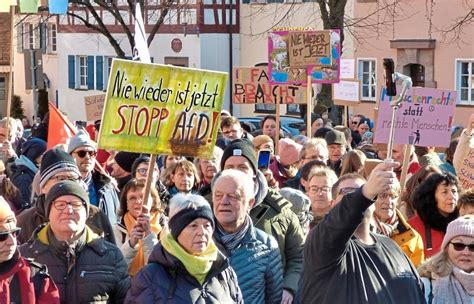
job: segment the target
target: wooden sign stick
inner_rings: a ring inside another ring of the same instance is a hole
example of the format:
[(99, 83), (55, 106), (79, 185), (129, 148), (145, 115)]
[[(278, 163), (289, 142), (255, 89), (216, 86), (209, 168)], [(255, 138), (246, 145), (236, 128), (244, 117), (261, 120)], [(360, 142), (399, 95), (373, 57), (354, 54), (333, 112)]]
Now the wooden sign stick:
[(145, 186), (144, 197), (147, 200), (149, 198), (152, 184), (153, 179), (153, 175), (155, 168), (157, 158), (157, 154), (151, 154), (150, 156), (150, 160), (148, 168)]
[(311, 138), (313, 137), (311, 131), (312, 133), (311, 127), (312, 121), (311, 117), (312, 111), (312, 95), (312, 82), (311, 75), (307, 75), (307, 115), (307, 120), (306, 125), (307, 123), (307, 129), (306, 134), (307, 138)]
[(405, 185), (408, 172), (408, 168), (410, 159), (410, 153), (412, 145), (408, 144), (405, 144), (404, 147), (404, 155), (402, 168), (400, 180), (400, 185), (401, 189), (400, 193), (403, 193)]
[(276, 107), (276, 126), (274, 140), (275, 140), (274, 144), (275, 148), (275, 154), (278, 154), (279, 150), (279, 145), (280, 127), (280, 103), (278, 98), (277, 98), (275, 103)]

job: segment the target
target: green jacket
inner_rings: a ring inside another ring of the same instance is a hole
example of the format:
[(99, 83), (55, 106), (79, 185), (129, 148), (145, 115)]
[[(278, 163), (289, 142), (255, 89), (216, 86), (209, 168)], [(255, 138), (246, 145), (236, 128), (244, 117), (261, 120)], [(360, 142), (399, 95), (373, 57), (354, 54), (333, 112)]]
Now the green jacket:
[(304, 233), (301, 227), (297, 216), (291, 209), (291, 203), (284, 198), (276, 191), (268, 189), (267, 193), (262, 202), (258, 204), (250, 211), (250, 215), (255, 227), (256, 227), (275, 237), (279, 247), (282, 259), (284, 278), (284, 288), (295, 294), (300, 276), (303, 270), (303, 261)]

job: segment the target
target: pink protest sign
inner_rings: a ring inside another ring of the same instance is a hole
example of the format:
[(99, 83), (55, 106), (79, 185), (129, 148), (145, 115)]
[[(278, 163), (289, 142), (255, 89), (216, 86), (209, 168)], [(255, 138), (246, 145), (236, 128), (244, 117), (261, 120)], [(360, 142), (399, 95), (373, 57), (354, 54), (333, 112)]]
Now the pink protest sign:
[[(394, 142), (397, 144), (412, 144), (426, 147), (430, 146), (435, 147), (448, 147), (451, 139), (451, 129), (456, 101), (457, 93), (456, 91), (427, 88), (411, 88), (407, 93), (397, 113), (395, 123), (395, 131)], [(393, 109), (390, 104), (392, 98), (386, 95), (386, 89), (382, 88), (378, 112), (374, 142), (377, 143), (388, 143), (391, 121)]]

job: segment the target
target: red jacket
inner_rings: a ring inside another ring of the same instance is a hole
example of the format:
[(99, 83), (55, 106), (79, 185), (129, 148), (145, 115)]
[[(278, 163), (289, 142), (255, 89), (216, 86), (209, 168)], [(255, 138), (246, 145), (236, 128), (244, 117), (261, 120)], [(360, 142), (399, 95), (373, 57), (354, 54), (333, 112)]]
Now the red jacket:
[(60, 299), (58, 290), (55, 284), (50, 277), (42, 267), (35, 263), (30, 263), (30, 260), (21, 257), (18, 252), (11, 260), (0, 264), (0, 303), (20, 302), (24, 304), (34, 303), (43, 304), (53, 304), (60, 303)]
[[(424, 251), (425, 259), (429, 258), (437, 253), (441, 250), (441, 245), (444, 237), (444, 233), (440, 231), (432, 229), (431, 228), (427, 231), (425, 231), (425, 224), (417, 214), (416, 216), (408, 220), (409, 225), (418, 232), (421, 236), (423, 241), (424, 247)], [(429, 235), (431, 235), (431, 247), (427, 240), (429, 237)]]

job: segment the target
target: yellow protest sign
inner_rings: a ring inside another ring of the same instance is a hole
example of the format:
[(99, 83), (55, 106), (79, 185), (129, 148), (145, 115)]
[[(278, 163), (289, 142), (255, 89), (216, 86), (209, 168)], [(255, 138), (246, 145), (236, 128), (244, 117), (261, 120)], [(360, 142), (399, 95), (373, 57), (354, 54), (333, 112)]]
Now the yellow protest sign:
[(100, 148), (113, 150), (155, 154), (180, 155), (194, 157), (206, 157), (210, 158), (215, 144), (228, 73), (153, 64), (148, 64), (125, 60), (113, 60), (109, 79), (98, 144)]

